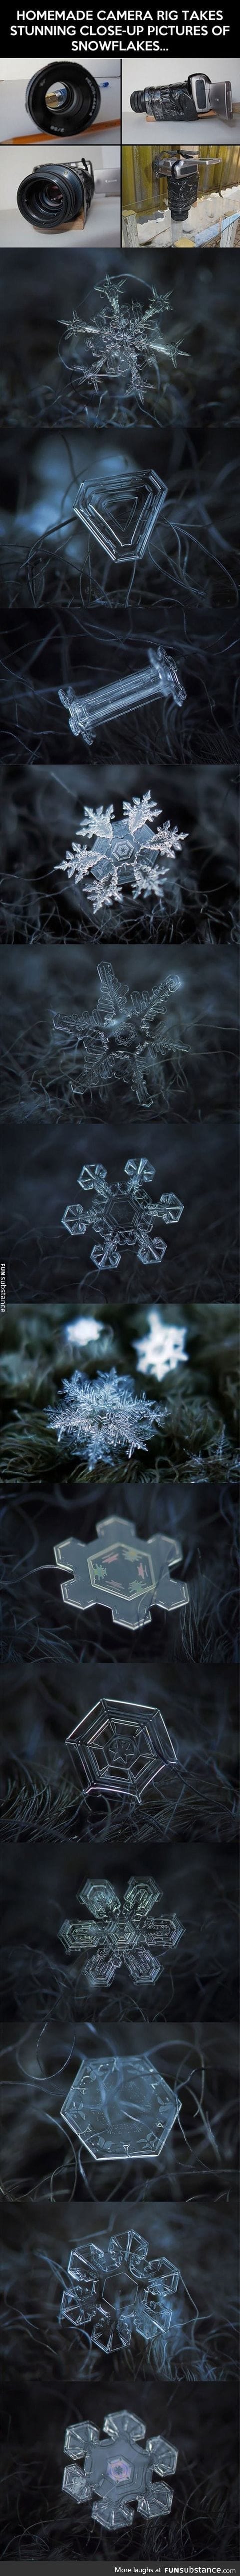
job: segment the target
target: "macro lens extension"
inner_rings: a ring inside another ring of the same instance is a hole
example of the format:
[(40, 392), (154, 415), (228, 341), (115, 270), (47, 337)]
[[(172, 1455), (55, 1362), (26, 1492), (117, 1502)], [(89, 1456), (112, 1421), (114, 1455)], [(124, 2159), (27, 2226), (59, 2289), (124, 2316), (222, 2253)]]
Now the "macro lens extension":
[(101, 104), (101, 95), (99, 86), (92, 72), (87, 71), (84, 65), (76, 68), (74, 62), (50, 63), (35, 74), (28, 87), (26, 95), (26, 106), (35, 124), (41, 133), (45, 132), (62, 138), (80, 133), (94, 122), (98, 115)]
[(208, 75), (191, 75), (184, 83), (139, 91), (132, 94), (130, 104), (135, 114), (142, 114), (154, 119), (158, 122), (167, 121), (173, 117), (191, 121), (200, 116), (213, 115), (227, 122), (232, 121), (234, 110), (231, 83), (228, 81), (220, 83), (210, 82)]
[(17, 193), (17, 203), (22, 215), (37, 228), (55, 232), (59, 229), (65, 229), (80, 220), (83, 229), (86, 223), (93, 197), (95, 184), (92, 163), (83, 161), (77, 165), (49, 164), (38, 165), (24, 178)]

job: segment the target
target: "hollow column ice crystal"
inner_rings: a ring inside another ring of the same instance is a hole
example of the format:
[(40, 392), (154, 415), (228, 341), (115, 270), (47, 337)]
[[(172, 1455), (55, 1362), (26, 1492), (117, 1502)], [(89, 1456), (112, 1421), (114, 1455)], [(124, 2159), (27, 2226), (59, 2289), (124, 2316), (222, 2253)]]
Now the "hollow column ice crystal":
[(173, 2500), (173, 2491), (166, 2482), (165, 2473), (172, 2476), (176, 2472), (178, 2454), (176, 2450), (159, 2436), (148, 2439), (144, 2451), (141, 2447), (145, 2441), (146, 2427), (143, 2420), (123, 2410), (105, 2416), (102, 2436), (91, 2422), (67, 2427), (65, 2442), (68, 2464), (64, 2471), (63, 2491), (80, 2504), (91, 2502), (93, 2520), (110, 2531), (132, 2525), (135, 2510), (146, 2520), (164, 2518), (170, 2513)]
[(139, 2056), (95, 2056), (92, 2060), (84, 2055), (72, 2086), (61, 2108), (61, 2118), (96, 2161), (119, 2161), (130, 2164), (134, 2160), (158, 2161), (181, 2109), (180, 2097), (169, 2085), (146, 2053)]
[(160, 644), (155, 650), (149, 649), (148, 663), (142, 668), (129, 673), (125, 678), (119, 677), (98, 690), (90, 692), (88, 697), (79, 695), (73, 684), (58, 691), (61, 702), (69, 713), (70, 727), (74, 735), (82, 734), (87, 745), (91, 746), (99, 725), (107, 725), (114, 719), (121, 720), (121, 716), (147, 702), (148, 704), (157, 697), (172, 698), (175, 704), (181, 707), (186, 697), (186, 691), (180, 680), (175, 664), (166, 654)]
[(188, 1585), (172, 1575), (172, 1570), (181, 1560), (182, 1552), (181, 1541), (157, 1532), (149, 1542), (138, 1537), (134, 1523), (114, 1516), (97, 1525), (97, 1545), (94, 1540), (87, 1545), (70, 1536), (53, 1547), (56, 1565), (67, 1573), (68, 1579), (62, 1583), (62, 1597), (69, 1607), (86, 1611), (97, 1604), (112, 1611), (113, 1622), (135, 1631), (150, 1623), (153, 1608), (161, 1608), (170, 1613), (184, 1609), (189, 1601)]
[(77, 1922), (66, 1920), (62, 1926), (60, 1936), (68, 1956), (86, 1954), (85, 1965), (83, 1957), (83, 1975), (90, 1988), (100, 1984), (110, 1987), (121, 1966), (126, 1969), (135, 1984), (155, 1984), (161, 1974), (162, 1965), (167, 1955), (175, 1951), (182, 1937), (183, 1928), (176, 1915), (165, 1917), (161, 1911), (161, 1892), (152, 1877), (139, 1879), (135, 1877), (129, 1883), (122, 1903), (110, 1881), (88, 1882), (77, 1894), (77, 1905), (86, 1907), (89, 1920), (82, 1918)]

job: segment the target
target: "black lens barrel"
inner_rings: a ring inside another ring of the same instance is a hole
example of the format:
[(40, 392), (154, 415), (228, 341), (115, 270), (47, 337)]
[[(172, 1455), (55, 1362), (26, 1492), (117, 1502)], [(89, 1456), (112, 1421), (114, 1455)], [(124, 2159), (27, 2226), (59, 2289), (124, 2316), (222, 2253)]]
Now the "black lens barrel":
[[(73, 62), (49, 62), (41, 71), (36, 72), (29, 84), (26, 95), (26, 103), (29, 113), (40, 132), (66, 138), (70, 135), (76, 135), (92, 125), (98, 116), (101, 103), (101, 94), (99, 86), (92, 71), (86, 70), (84, 63), (78, 69)], [(54, 91), (56, 95), (54, 103)]]
[(92, 163), (86, 163), (84, 158), (78, 166), (46, 163), (42, 165), (38, 164), (35, 169), (26, 175), (17, 192), (17, 201), (20, 212), (35, 227), (49, 232), (66, 228), (77, 222), (80, 215), (85, 225), (91, 204), (95, 185)]

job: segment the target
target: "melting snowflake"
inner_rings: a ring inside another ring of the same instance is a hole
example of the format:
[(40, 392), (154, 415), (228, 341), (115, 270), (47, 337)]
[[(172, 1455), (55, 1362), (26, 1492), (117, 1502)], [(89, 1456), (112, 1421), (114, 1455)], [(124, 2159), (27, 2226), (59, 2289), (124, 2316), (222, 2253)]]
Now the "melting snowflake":
[(123, 1904), (109, 1881), (87, 1882), (77, 1897), (77, 1904), (87, 1906), (90, 1920), (76, 1923), (67, 1920), (62, 1926), (60, 1935), (68, 1954), (87, 1951), (85, 1976), (90, 1987), (100, 1982), (110, 1986), (120, 1967), (124, 1965), (135, 1982), (155, 1984), (161, 1973), (160, 1953), (165, 1957), (167, 1953), (176, 1949), (182, 1937), (182, 1927), (176, 1915), (165, 1919), (160, 1910), (160, 1892), (153, 1878), (138, 1880), (133, 1878), (128, 1885)]
[(95, 809), (85, 805), (83, 820), (72, 848), (60, 866), (82, 891), (94, 914), (101, 913), (115, 903), (122, 905), (125, 889), (129, 890), (130, 880), (132, 898), (136, 902), (140, 894), (146, 899), (150, 893), (161, 903), (164, 896), (165, 883), (175, 852), (180, 851), (187, 836), (169, 822), (162, 824), (160, 819), (161, 811), (154, 802), (149, 789), (143, 797), (124, 801), (123, 817), (115, 821), (113, 804)]
[(179, 2269), (163, 2256), (150, 2257), (148, 2241), (131, 2229), (125, 2234), (111, 2236), (108, 2242), (88, 2240), (84, 2252), (73, 2246), (68, 2265), (69, 2286), (64, 2290), (60, 2312), (60, 2321), (68, 2324), (77, 2331), (90, 2349), (96, 2348), (106, 2352), (119, 2350), (119, 2343), (126, 2352), (131, 2350), (133, 2337), (143, 2341), (160, 2369), (166, 2370), (169, 2344), (172, 2352), (177, 2349), (182, 2320), (174, 2304), (179, 2285)]
[(147, 1451), (148, 1442), (156, 1428), (161, 1428), (165, 1418), (165, 1410), (157, 1404), (153, 1405), (143, 1396), (133, 1395), (131, 1379), (119, 1378), (115, 1368), (105, 1374), (100, 1373), (96, 1382), (88, 1381), (77, 1369), (72, 1378), (63, 1380), (63, 1399), (57, 1407), (49, 1407), (47, 1416), (49, 1428), (56, 1431), (59, 1443), (64, 1437), (75, 1449), (85, 1451), (89, 1468), (93, 1469), (101, 1459), (107, 1465), (113, 1456), (123, 1450), (131, 1457), (137, 1450)]
[(169, 295), (159, 297), (155, 288), (150, 292), (146, 309), (136, 297), (122, 300), (121, 287), (112, 275), (107, 276), (97, 290), (99, 304), (89, 322), (75, 312), (63, 325), (67, 342), (75, 342), (73, 362), (83, 385), (87, 384), (100, 395), (106, 384), (115, 382), (122, 395), (130, 394), (142, 408), (150, 387), (158, 391), (166, 371), (166, 361), (177, 365), (178, 348), (174, 340), (167, 344), (160, 315), (169, 307)]
[[(83, 1166), (79, 1178), (79, 1185), (84, 1194), (84, 1199), (66, 1207), (62, 1222), (71, 1235), (84, 1237), (89, 1229), (93, 1231), (96, 1223), (100, 1231), (91, 1253), (91, 1261), (98, 1271), (104, 1269), (117, 1270), (120, 1264), (122, 1253), (128, 1246), (132, 1248), (143, 1266), (162, 1261), (167, 1248), (162, 1236), (152, 1232), (158, 1218), (168, 1227), (179, 1223), (183, 1212), (183, 1204), (174, 1193), (163, 1193), (160, 1200), (155, 1202), (146, 1195), (149, 1184), (155, 1177), (155, 1167), (144, 1157), (138, 1162), (131, 1158), (125, 1165), (123, 1183), (108, 1183), (106, 1168), (100, 1164)], [(85, 1194), (89, 1195), (90, 1205), (85, 1209)]]
[(175, 1052), (177, 1041), (176, 1026), (170, 1034), (166, 1018), (168, 1001), (181, 987), (181, 975), (168, 974), (164, 982), (153, 985), (150, 990), (132, 993), (129, 987), (120, 984), (110, 964), (98, 966), (100, 991), (95, 1010), (90, 1013), (57, 1012), (52, 1016), (56, 1036), (77, 1045), (77, 1065), (74, 1078), (74, 1090), (83, 1097), (86, 1092), (96, 1093), (103, 1099), (111, 1097), (115, 1080), (132, 1092), (141, 1105), (151, 1105), (164, 1085), (164, 1059)]
[[(134, 2509), (146, 2520), (163, 2518), (171, 2512), (173, 2492), (165, 2482), (164, 2472), (172, 2475), (176, 2471), (178, 2454), (169, 2444), (158, 2436), (148, 2439), (144, 2452), (141, 2447), (145, 2439), (146, 2427), (143, 2421), (125, 2410), (105, 2416), (102, 2437), (96, 2427), (89, 2422), (68, 2427), (64, 2446), (71, 2464), (64, 2469), (63, 2490), (78, 2503), (91, 2502), (93, 2520), (109, 2530), (133, 2524)], [(85, 2463), (82, 2469), (78, 2466), (81, 2460)]]

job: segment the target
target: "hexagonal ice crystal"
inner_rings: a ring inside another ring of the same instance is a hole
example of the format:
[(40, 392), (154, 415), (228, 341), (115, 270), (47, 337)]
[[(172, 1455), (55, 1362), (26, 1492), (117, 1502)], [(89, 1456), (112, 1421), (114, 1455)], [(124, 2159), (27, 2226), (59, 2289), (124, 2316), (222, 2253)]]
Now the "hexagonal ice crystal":
[(178, 2115), (181, 2105), (178, 2095), (170, 2087), (147, 2054), (140, 2056), (82, 2059), (79, 2071), (61, 2109), (61, 2117), (94, 2157), (113, 2160), (158, 2159)]

